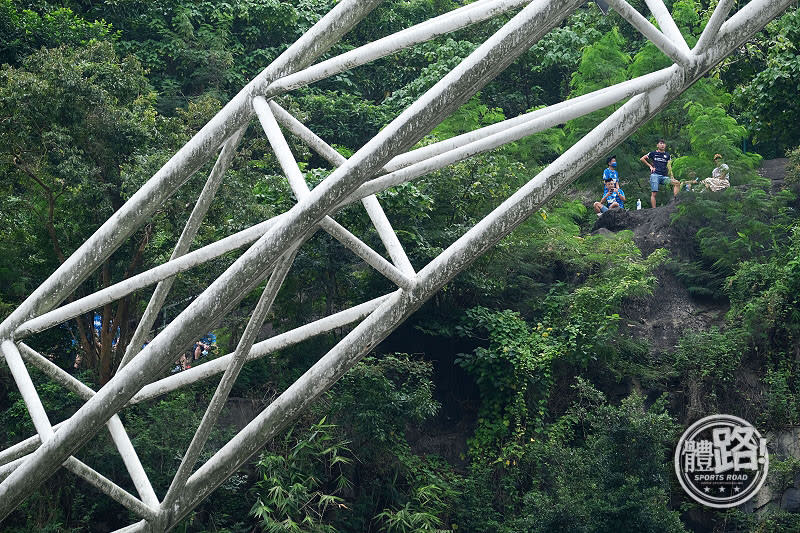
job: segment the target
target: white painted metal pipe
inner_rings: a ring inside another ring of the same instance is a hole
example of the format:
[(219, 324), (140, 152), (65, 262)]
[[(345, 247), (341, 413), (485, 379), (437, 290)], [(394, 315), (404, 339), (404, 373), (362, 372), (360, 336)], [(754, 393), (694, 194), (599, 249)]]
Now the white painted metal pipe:
[(412, 287), (414, 283), (414, 279), (406, 275), (350, 232), (331, 218), (326, 216), (320, 224), (322, 228), (346, 247), (355, 253), (380, 273), (398, 286), (407, 289)]
[[(28, 438), (7, 448), (0, 453), (0, 465), (4, 465), (21, 457), (28, 455), (38, 447), (41, 443), (40, 436), (36, 434)], [(55, 432), (64, 423), (63, 421), (52, 427)]]
[[(173, 260), (186, 254), (189, 249), (212, 202), (226, 172), (234, 156), (239, 143), (247, 127), (243, 127), (236, 132), (225, 144), (205, 184), (178, 240), (170, 259)], [(151, 297), (147, 307), (127, 347), (119, 366), (122, 367), (139, 352), (146, 337), (149, 333), (170, 291), (175, 278), (171, 277), (159, 282)]]
[(0, 345), (0, 350), (3, 354), (25, 404), (36, 430), (43, 442), (50, 438), (53, 434), (53, 430), (47, 415), (19, 352), (16, 345), (11, 340), (4, 340)]
[[(373, 194), (360, 199), (366, 211), (395, 265), (407, 276), (413, 276), (415, 271), (406, 254), (380, 204)], [(320, 155), (336, 167), (340, 166), (346, 162), (346, 158), (320, 138), (274, 101), (270, 101), (269, 105), (276, 119), (292, 133), (296, 135), (305, 142)]]
[(178, 494), (185, 489), (185, 484), (211, 432), (252, 347), (257, 335), (267, 316), (293, 262), (298, 247), (296, 246), (279, 260), (249, 320), (233, 354), (233, 358), (222, 377), (197, 430), (191, 441), (168, 490), (161, 508), (167, 514), (171, 514), (171, 508)]
[[(248, 354), (248, 361), (264, 357), (279, 350), (287, 348), (318, 335), (326, 333), (344, 327), (365, 317), (380, 305), (389, 295), (385, 295), (334, 314), (255, 344)], [(129, 404), (133, 404), (152, 399), (185, 386), (213, 376), (224, 371), (230, 364), (233, 357), (232, 353), (193, 367), (145, 386), (131, 400)]]
[[(19, 351), (12, 341), (6, 340), (1, 343), (0, 347), (22, 396), (37, 432), (45, 444), (54, 437), (54, 433), (47, 415), (28, 373)], [(64, 461), (64, 466), (69, 470), (85, 479), (133, 512), (144, 518), (153, 518), (157, 515), (154, 510), (78, 460), (70, 456)], [(24, 466), (25, 461), (18, 461), (8, 477), (12, 476), (20, 468)]]
[(477, 23), (528, 4), (532, 0), (481, 0), (454, 10), (401, 31), (377, 40), (274, 81), (264, 93), (267, 98), (325, 79), (345, 71), (352, 69), (401, 50)]
[[(290, 187), (299, 201), (309, 197), (310, 191), (300, 170), (288, 144), (283, 136), (272, 112), (263, 97), (256, 97), (253, 104), (257, 115), (272, 147), (275, 155), (288, 180)], [(329, 216), (324, 216), (319, 226), (360, 257), (375, 269), (400, 287), (409, 288), (413, 285), (413, 281), (402, 272)]]
[(608, 4), (663, 52), (674, 61), (680, 65), (687, 66), (691, 64), (691, 59), (687, 52), (670, 40), (637, 11), (624, 0), (607, 0)]
[[(159, 506), (159, 502), (147, 475), (118, 415), (113, 415), (106, 424), (108, 428), (113, 441), (133, 482), (142, 501), (147, 505), (154, 508)], [(19, 343), (19, 352), (22, 358), (28, 363), (36, 367), (64, 388), (71, 391), (84, 400), (88, 400), (94, 395), (95, 391), (25, 344)]]
[[(203, 163), (211, 148), (215, 148), (241, 127), (251, 115), (251, 91), (259, 90), (272, 79), (307, 65), (326, 50), (376, 6), (380, 0), (344, 0), (339, 3), (241, 92), (185, 146), (175, 155), (159, 174), (141, 189), (41, 286), (0, 325), (0, 338), (8, 337), (21, 322), (56, 305), (99, 265), (157, 208), (158, 204)], [(119, 372), (65, 424), (61, 430), (36, 450), (29, 459), (0, 484), (0, 520), (4, 519), (26, 496), (52, 474), (52, 470), (63, 462), (73, 450), (82, 444), (164, 365), (168, 363), (170, 348), (166, 346), (161, 348), (159, 363), (149, 364), (154, 355), (143, 357), (140, 364), (135, 364), (136, 358)], [(199, 320), (196, 328), (186, 329), (187, 338), (194, 338), (203, 325)], [(183, 344), (186, 338), (181, 335), (171, 338), (167, 344)], [(269, 265), (254, 265), (257, 272), (264, 272)], [(301, 238), (308, 228), (295, 234), (294, 239)], [(181, 321), (175, 320), (176, 327), (183, 328)], [(217, 301), (219, 311), (226, 306)], [(213, 320), (205, 317), (203, 323)]]
[(662, 0), (646, 0), (646, 4), (655, 18), (663, 34), (688, 56), (690, 54), (690, 50), (684, 38), (667, 8)]
[(713, 12), (701, 35), (692, 51), (694, 55), (706, 50), (716, 37), (721, 27), (728, 15), (733, 5), (734, 0), (720, 0)]
[(726, 21), (721, 26), (715, 40), (709, 43), (706, 49), (702, 49), (697, 52), (703, 55), (700, 59), (704, 65), (708, 65), (704, 72), (732, 53), (732, 51), (746, 42), (756, 33), (765, 27), (767, 23), (785, 11), (792, 2), (788, 0), (752, 0), (747, 3)]
[(4, 480), (9, 475), (27, 458), (27, 455), (0, 466), (0, 481)]
[(63, 465), (66, 469), (81, 477), (138, 516), (152, 522), (157, 519), (158, 515), (156, 510), (148, 506), (112, 481), (97, 472), (84, 463), (73, 457), (69, 457)]

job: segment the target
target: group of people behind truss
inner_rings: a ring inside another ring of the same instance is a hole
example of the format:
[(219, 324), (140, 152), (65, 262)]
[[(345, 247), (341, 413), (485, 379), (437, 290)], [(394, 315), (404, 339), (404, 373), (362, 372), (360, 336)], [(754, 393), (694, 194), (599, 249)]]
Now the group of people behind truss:
[(200, 340), (194, 343), (192, 347), (184, 352), (179, 359), (175, 362), (175, 366), (172, 368), (171, 373), (176, 373), (191, 368), (196, 362), (212, 353), (216, 353), (217, 348), (216, 343), (216, 335), (209, 333)]
[[(651, 207), (656, 208), (656, 197), (660, 186), (670, 184), (673, 188), (673, 195), (676, 197), (682, 186), (687, 191), (692, 190), (692, 185), (703, 184), (706, 190), (714, 192), (730, 187), (730, 173), (728, 165), (723, 162), (722, 154), (715, 154), (713, 159), (715, 164), (711, 177), (699, 180), (694, 171), (690, 171), (688, 180), (681, 181), (674, 178), (672, 171), (672, 155), (666, 151), (666, 142), (661, 138), (657, 144), (657, 149), (644, 155), (639, 159), (650, 169)], [(627, 199), (619, 183), (616, 156), (612, 155), (606, 159), (608, 167), (603, 171), (603, 196), (600, 201), (594, 203), (594, 208), (598, 218), (610, 209), (624, 209), (624, 204)], [(637, 209), (641, 208), (641, 202), (637, 201)]]

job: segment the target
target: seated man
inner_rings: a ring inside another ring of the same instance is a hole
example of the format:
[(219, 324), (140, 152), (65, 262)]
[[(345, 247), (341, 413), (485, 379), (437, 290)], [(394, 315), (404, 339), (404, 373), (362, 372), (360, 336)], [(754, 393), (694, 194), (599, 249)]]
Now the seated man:
[[(608, 210), (617, 208), (624, 209), (624, 202), (626, 199), (624, 193), (616, 182), (609, 180), (607, 183), (608, 190), (600, 201), (594, 203), (594, 208), (597, 215), (599, 217)], [(602, 203), (606, 202), (607, 206)]]
[(679, 188), (683, 188), (686, 191), (692, 191), (691, 187), (699, 182), (696, 176), (696, 172), (693, 170), (689, 170), (689, 179), (685, 180), (675, 180), (678, 181)]
[(729, 169), (728, 165), (722, 162), (722, 156), (719, 154), (714, 154), (714, 161), (716, 165), (712, 172), (712, 176), (701, 181), (696, 178), (696, 173), (692, 172), (690, 173), (690, 177), (695, 179), (689, 181), (686, 186), (688, 190), (692, 184), (702, 183), (705, 187), (705, 189), (714, 192), (720, 191), (730, 187), (729, 174)]
[(702, 182), (707, 189), (713, 192), (719, 191), (730, 187), (730, 182), (729, 169), (728, 165), (723, 162), (722, 155), (716, 153), (714, 156), (715, 167), (712, 172), (712, 177), (702, 180)]
[(690, 169), (689, 174), (689, 179), (680, 181), (681, 186), (687, 191), (691, 191), (691, 186), (699, 182), (696, 176), (696, 171)]

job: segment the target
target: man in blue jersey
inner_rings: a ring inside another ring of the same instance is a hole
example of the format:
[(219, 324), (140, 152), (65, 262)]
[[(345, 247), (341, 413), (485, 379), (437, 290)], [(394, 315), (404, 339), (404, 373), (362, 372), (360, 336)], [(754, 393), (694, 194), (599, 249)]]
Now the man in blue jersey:
[(608, 191), (608, 183), (612, 181), (618, 184), (619, 180), (618, 175), (616, 168), (617, 166), (616, 157), (617, 156), (613, 155), (607, 158), (607, 162), (608, 168), (605, 169), (603, 173), (603, 182), (604, 188), (603, 192), (605, 195)]
[(673, 178), (671, 169), (672, 159), (671, 155), (666, 151), (666, 144), (663, 139), (659, 139), (657, 145), (657, 150), (649, 152), (639, 159), (650, 168), (651, 173), (650, 177), (651, 195), (651, 207), (656, 208), (656, 196), (660, 185), (668, 183), (673, 184), (673, 193), (676, 197), (681, 183)]
[(624, 209), (624, 202), (626, 199), (624, 192), (620, 189), (618, 184), (609, 179), (606, 183), (607, 191), (600, 201), (594, 203), (594, 209), (598, 217), (599, 217), (610, 209)]

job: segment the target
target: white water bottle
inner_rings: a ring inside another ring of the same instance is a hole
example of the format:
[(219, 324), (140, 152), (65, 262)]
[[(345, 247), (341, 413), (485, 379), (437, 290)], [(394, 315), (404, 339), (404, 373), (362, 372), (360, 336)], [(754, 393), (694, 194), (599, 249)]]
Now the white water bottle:
[(641, 210), (642, 206), (641, 199), (637, 199), (636, 208), (637, 210)]

